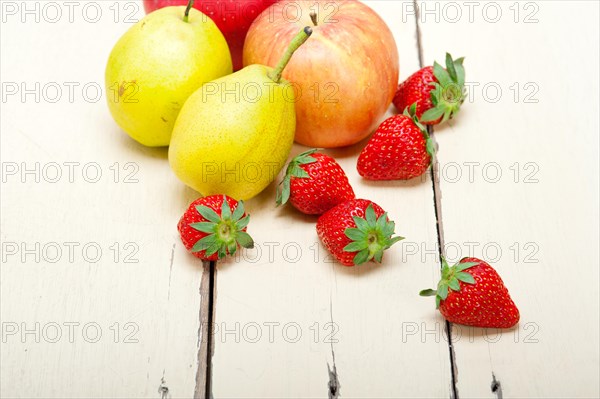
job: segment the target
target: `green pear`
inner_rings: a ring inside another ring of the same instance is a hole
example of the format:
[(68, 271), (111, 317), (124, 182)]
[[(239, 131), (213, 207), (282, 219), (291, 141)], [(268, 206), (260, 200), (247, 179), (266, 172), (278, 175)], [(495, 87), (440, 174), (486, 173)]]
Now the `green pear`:
[(233, 74), (207, 83), (188, 98), (176, 121), (169, 151), (169, 163), (180, 180), (203, 195), (225, 194), (239, 200), (246, 200), (253, 197), (265, 189), (275, 178), (286, 162), (293, 144), (296, 125), (295, 102), (295, 90), (291, 83), (281, 78), (282, 72), (294, 53), (312, 34), (311, 27), (306, 27), (293, 40), (275, 69), (261, 65), (251, 65)]
[(165, 146), (169, 145), (174, 123), (186, 99), (203, 84), (232, 72), (232, 61), (225, 38), (211, 19), (199, 11), (191, 8), (192, 0), (187, 7), (166, 7), (149, 14), (134, 25), (121, 37), (112, 50), (106, 67), (105, 80), (108, 105), (114, 119), (120, 127), (134, 139), (146, 146)]

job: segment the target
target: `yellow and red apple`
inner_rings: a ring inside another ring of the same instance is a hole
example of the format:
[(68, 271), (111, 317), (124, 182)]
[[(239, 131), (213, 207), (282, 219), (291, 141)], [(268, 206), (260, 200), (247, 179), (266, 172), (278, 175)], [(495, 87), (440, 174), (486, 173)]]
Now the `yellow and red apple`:
[[(299, 143), (312, 147), (330, 148), (350, 145), (359, 142), (375, 129), (391, 103), (398, 85), (399, 65), (398, 50), (392, 33), (381, 17), (366, 5), (355, 0), (284, 0), (276, 3), (263, 12), (250, 27), (244, 47), (244, 65), (259, 64), (274, 66), (285, 51), (286, 45), (302, 26), (313, 26), (313, 34), (310, 40), (298, 50), (284, 72), (284, 78), (295, 84), (297, 124), (295, 140)], [(312, 11), (317, 15), (311, 17)]]
[[(278, 0), (196, 0), (192, 6), (210, 17), (216, 24), (225, 37), (231, 53), (234, 72), (242, 68), (242, 55), (244, 42), (248, 30), (251, 24), (260, 13)], [(147, 14), (157, 9), (170, 6), (179, 6), (188, 4), (188, 0), (144, 0), (144, 6)]]

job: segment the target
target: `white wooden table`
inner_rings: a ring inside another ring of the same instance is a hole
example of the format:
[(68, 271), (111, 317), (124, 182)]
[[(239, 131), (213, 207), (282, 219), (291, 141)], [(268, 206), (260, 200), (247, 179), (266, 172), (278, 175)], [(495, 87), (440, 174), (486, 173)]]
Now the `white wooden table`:
[[(400, 51), (401, 80), (424, 64), (442, 60), (446, 51), (465, 57), (470, 96), (456, 120), (434, 130), (439, 149), (437, 170), (420, 181), (373, 184), (360, 179), (354, 167), (361, 146), (329, 151), (345, 168), (358, 196), (371, 198), (387, 210), (406, 239), (386, 253), (384, 264), (347, 268), (331, 262), (317, 240), (314, 217), (304, 217), (290, 209), (275, 209), (273, 186), (246, 204), (253, 216), (249, 228), (258, 246), (237, 258), (206, 266), (185, 252), (175, 227), (180, 215), (197, 194), (181, 185), (169, 168), (166, 150), (142, 148), (121, 132), (109, 115), (101, 89), (106, 58), (119, 36), (144, 13), (139, 1), (42, 2), (2, 0), (1, 51), (2, 264), (1, 271), (1, 397), (11, 398), (185, 398), (212, 395), (217, 398), (297, 397), (408, 398), (459, 397), (494, 398), (599, 397), (598, 155), (599, 63), (599, 6), (597, 1), (461, 2), (416, 1), (421, 14), (417, 18), (413, 1), (368, 1), (392, 28)], [(499, 331), (451, 326), (451, 346), (445, 324), (430, 300), (418, 297), (419, 290), (436, 284), (439, 274), (439, 242), (450, 261), (469, 255), (485, 258), (500, 272), (522, 314), (520, 325), (510, 331)]]

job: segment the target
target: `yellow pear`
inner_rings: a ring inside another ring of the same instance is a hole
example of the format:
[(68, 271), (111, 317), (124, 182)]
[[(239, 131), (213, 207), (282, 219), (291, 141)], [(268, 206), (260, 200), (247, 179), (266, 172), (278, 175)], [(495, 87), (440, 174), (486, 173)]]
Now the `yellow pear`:
[(187, 7), (165, 7), (149, 14), (134, 25), (121, 37), (114, 47), (109, 57), (106, 69), (105, 80), (108, 105), (114, 119), (120, 127), (134, 139), (147, 146), (165, 146), (169, 145), (173, 127), (178, 114), (187, 98), (203, 84), (209, 81), (232, 73), (232, 61), (225, 38), (211, 19), (196, 9), (191, 9), (191, 0)]
[(174, 172), (183, 182), (203, 195), (225, 194), (239, 200), (245, 200), (253, 197), (265, 189), (275, 178), (288, 158), (293, 143), (296, 123), (295, 104), (295, 88), (287, 81), (281, 78), (281, 74), (296, 49), (313, 33), (310, 27), (306, 27), (293, 40), (277, 66), (273, 69), (262, 65), (251, 65), (233, 74), (207, 83), (188, 98), (176, 121), (169, 151), (169, 162)]

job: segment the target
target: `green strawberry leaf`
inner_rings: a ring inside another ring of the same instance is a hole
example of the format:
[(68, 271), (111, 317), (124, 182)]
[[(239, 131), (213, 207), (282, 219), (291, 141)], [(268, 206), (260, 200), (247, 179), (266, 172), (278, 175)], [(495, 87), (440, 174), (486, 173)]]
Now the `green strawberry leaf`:
[(310, 178), (309, 174), (300, 166), (316, 162), (317, 161), (314, 157), (310, 156), (319, 150), (315, 149), (311, 149), (294, 157), (289, 163), (286, 169), (286, 173), (277, 190), (276, 200), (277, 206), (287, 203), (291, 194), (290, 190), (292, 178)]
[(353, 216), (353, 219), (358, 229), (364, 232), (368, 231), (370, 226), (366, 220), (357, 216)]
[(440, 118), (442, 123), (452, 118), (459, 110), (465, 98), (465, 71), (463, 65), (464, 58), (453, 60), (450, 54), (446, 52), (446, 70), (436, 62), (434, 64), (434, 75), (437, 81), (432, 84), (436, 87), (431, 92), (430, 96), (433, 106), (422, 115), (421, 120), (425, 122), (433, 122)]
[(455, 291), (459, 291), (460, 289), (460, 285), (458, 280), (455, 276), (455, 278), (452, 278), (448, 283), (448, 287)]
[(416, 102), (414, 103), (409, 107), (409, 111), (410, 115), (414, 116), (415, 115), (416, 115), (417, 104)]
[(457, 77), (457, 73), (455, 67), (454, 61), (452, 59), (451, 55), (448, 53), (446, 53), (446, 57), (445, 61), (446, 65), (446, 69), (448, 72), (453, 82), (456, 82), (458, 78)]
[(416, 114), (416, 110), (417, 104), (415, 101), (414, 103), (404, 109), (403, 114), (404, 115), (412, 118)]
[(355, 265), (359, 265), (365, 263), (369, 258), (369, 250), (367, 249), (365, 249), (357, 253), (353, 259), (353, 261)]
[(196, 223), (192, 223), (191, 222), (190, 227), (201, 232), (210, 233), (214, 233), (216, 228), (217, 224), (210, 222), (198, 222)]
[(243, 215), (245, 211), (244, 203), (243, 201), (239, 201), (237, 206), (232, 215), (231, 218), (234, 221), (238, 221)]
[(463, 65), (464, 57), (462, 57), (454, 61), (454, 65), (456, 72), (457, 76), (457, 80), (456, 81), (461, 88), (464, 87), (465, 81), (465, 70)]
[(441, 257), (442, 274), (445, 273), (447, 273), (450, 267), (447, 262), (445, 258), (443, 257)]
[(347, 253), (356, 252), (353, 261), (356, 265), (364, 263), (371, 260), (378, 262), (382, 261), (384, 251), (404, 237), (393, 237), (395, 225), (394, 222), (388, 220), (387, 212), (377, 218), (373, 205), (369, 204), (365, 210), (365, 217), (352, 216), (357, 227), (349, 227), (344, 230), (345, 235), (352, 241), (342, 249)]
[(449, 290), (450, 289), (456, 292), (460, 292), (461, 286), (459, 282), (470, 284), (476, 283), (474, 277), (469, 273), (462, 271), (478, 264), (473, 262), (459, 263), (453, 266), (449, 266), (445, 258), (441, 257), (441, 274), (442, 276), (438, 284), (437, 290), (426, 289), (420, 292), (420, 296), (436, 296), (436, 308), (439, 308), (441, 302), (447, 298)]
[(197, 241), (192, 248), (192, 252), (199, 252), (207, 249), (216, 243), (217, 239), (216, 234), (211, 234)]
[(452, 114), (451, 110), (446, 110), (440, 123), (441, 123), (445, 122), (449, 120)]
[(413, 122), (420, 130), (426, 142), (426, 150), (429, 154), (431, 159), (430, 158), (430, 163), (432, 163), (434, 159), (435, 153), (433, 142), (426, 128), (420, 121), (416, 114), (416, 102), (411, 105), (412, 106), (405, 108), (404, 115), (412, 118)]
[(438, 292), (438, 296), (443, 300), (444, 300), (447, 298), (448, 292), (448, 285), (446, 284), (439, 284), (437, 292)]
[(471, 274), (464, 272), (457, 272), (455, 275), (456, 278), (464, 283), (473, 284), (475, 283), (475, 279), (474, 278)]
[(237, 239), (237, 243), (241, 246), (249, 249), (254, 247), (254, 242), (250, 235), (245, 232), (241, 231), (238, 231), (236, 239)]
[(447, 70), (446, 70), (440, 65), (436, 62), (434, 62), (434, 75), (439, 82), (443, 87), (450, 85), (453, 81), (450, 75)]
[(208, 207), (203, 205), (196, 205), (196, 210), (207, 220), (214, 223), (217, 223), (221, 221), (220, 217), (215, 211)]
[(299, 167), (295, 167), (291, 172), (291, 176), (293, 177), (300, 178), (308, 178), (310, 177), (308, 173), (303, 169)]
[[(389, 221), (389, 223), (386, 219), (386, 223), (382, 230), (384, 236), (390, 236), (394, 234), (395, 230), (395, 224), (393, 221)], [(387, 219), (387, 214), (386, 217)]]
[(347, 237), (354, 241), (366, 239), (366, 234), (361, 230), (357, 228), (346, 228), (344, 232)]
[(432, 138), (428, 137), (426, 140), (426, 151), (430, 156), (430, 164), (433, 164), (435, 160), (436, 153), (435, 148), (435, 144)]
[(365, 212), (365, 217), (369, 227), (375, 227), (377, 222), (377, 218), (374, 210), (372, 206), (368, 206)]
[(479, 263), (473, 262), (466, 262), (462, 263), (458, 263), (455, 267), (458, 272), (462, 271), (477, 265)]
[(356, 252), (361, 251), (367, 248), (369, 244), (365, 241), (353, 241), (344, 247), (343, 250), (347, 252)]
[[(376, 223), (376, 227), (383, 232), (384, 232), (388, 223), (387, 221), (388, 217), (387, 212), (385, 212), (377, 219)], [(393, 233), (393, 227), (391, 232)]]
[(290, 180), (290, 176), (286, 176), (283, 180), (281, 184), (281, 189), (278, 189), (278, 192), (276, 202), (278, 206), (281, 205), (285, 204), (289, 200), (290, 194), (290, 184), (291, 184)]
[(306, 151), (300, 154), (294, 158), (298, 163), (304, 164), (316, 162), (316, 159), (310, 156), (318, 151), (318, 149), (314, 148)]
[[(208, 257), (209, 257), (218, 252), (221, 247), (221, 245), (217, 242), (216, 242), (212, 244), (206, 249), (205, 256)], [(218, 257), (221, 258), (220, 254), (218, 254)]]
[(241, 230), (245, 228), (248, 224), (250, 219), (250, 215), (247, 215), (241, 219), (236, 223), (238, 230)]
[(233, 241), (228, 244), (227, 248), (229, 255), (234, 255), (237, 251), (237, 243), (234, 241)]
[(222, 220), (226, 220), (231, 218), (231, 209), (228, 202), (225, 195), (224, 197), (223, 195), (223, 201), (221, 209), (221, 218)]
[(422, 115), (420, 119), (423, 122), (431, 122), (435, 121), (439, 118), (444, 114), (444, 110), (441, 108), (430, 108), (429, 110), (425, 111)]

